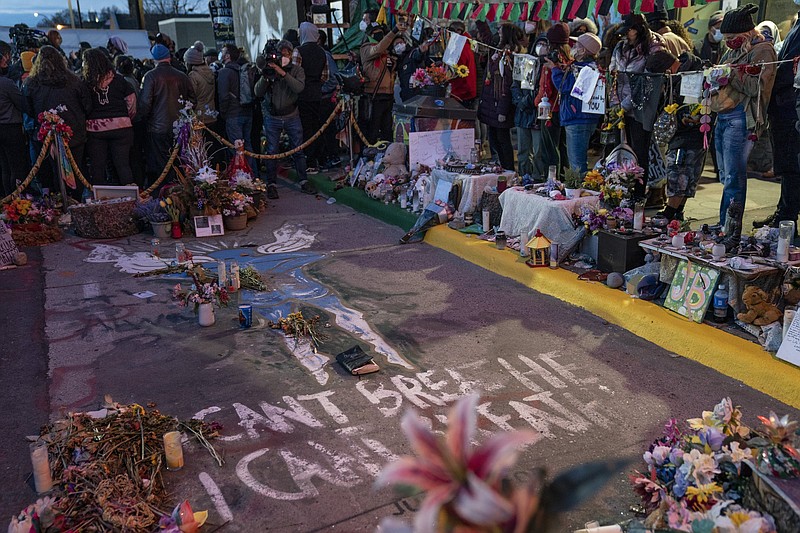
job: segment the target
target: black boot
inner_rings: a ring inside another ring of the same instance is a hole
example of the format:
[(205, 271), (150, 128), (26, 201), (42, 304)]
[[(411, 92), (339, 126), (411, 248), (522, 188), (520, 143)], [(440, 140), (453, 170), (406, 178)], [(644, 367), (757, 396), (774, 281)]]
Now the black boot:
[(663, 216), (671, 221), (677, 219), (676, 217), (677, 213), (676, 209), (670, 206), (665, 206), (663, 210), (656, 214)]
[(726, 215), (726, 220), (724, 228), (724, 236), (722, 243), (725, 247), (727, 252), (737, 249), (741, 243), (743, 208), (742, 204), (732, 200)]
[(754, 228), (760, 228), (765, 226), (776, 227), (774, 226), (779, 220), (778, 214), (777, 212), (763, 219), (759, 220), (754, 220), (752, 224)]

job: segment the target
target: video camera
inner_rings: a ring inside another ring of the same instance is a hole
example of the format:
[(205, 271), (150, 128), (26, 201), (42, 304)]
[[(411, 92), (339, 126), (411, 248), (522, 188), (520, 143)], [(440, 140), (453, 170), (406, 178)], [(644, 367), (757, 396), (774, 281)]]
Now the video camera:
[(280, 64), (280, 62), (282, 55), (278, 47), (280, 41), (276, 39), (271, 39), (267, 41), (261, 54), (256, 57), (256, 65), (267, 79), (274, 80), (276, 76), (276, 71), (268, 64)]
[(9, 29), (9, 36), (15, 51), (16, 56), (25, 51), (31, 50), (35, 50), (49, 44), (46, 34), (40, 30), (28, 27), (26, 24), (21, 23), (14, 26)]

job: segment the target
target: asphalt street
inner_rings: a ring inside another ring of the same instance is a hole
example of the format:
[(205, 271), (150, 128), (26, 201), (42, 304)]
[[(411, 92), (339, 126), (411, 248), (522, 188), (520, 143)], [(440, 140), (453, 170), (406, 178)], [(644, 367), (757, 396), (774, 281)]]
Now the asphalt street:
[[(425, 244), (396, 245), (403, 231), (342, 207), (283, 187), (280, 198), (246, 230), (218, 237), (182, 241), (197, 255), (254, 264), (266, 277), (271, 290), (265, 294), (237, 293), (236, 300), (254, 305), (254, 328), (239, 330), (235, 308), (218, 310), (216, 325), (201, 329), (190, 309), (181, 309), (170, 298), (177, 277), (134, 278), (132, 273), (153, 268), (148, 234), (112, 241), (88, 241), (73, 236), (41, 249), (41, 263), (34, 255), (29, 267), (0, 273), (0, 301), (5, 333), (0, 354), (2, 378), (0, 422), (6, 440), (0, 448), (0, 472), (4, 472), (0, 516), (9, 516), (36, 498), (27, 481), (29, 466), (25, 436), (36, 433), (48, 414), (97, 408), (107, 393), (120, 403), (155, 403), (160, 411), (182, 418), (202, 417), (222, 423), (224, 438), (216, 442), (226, 461), (221, 468), (200, 448), (185, 446), (186, 468), (164, 476), (176, 500), (188, 499), (195, 509), (209, 509), (212, 524), (228, 523), (221, 531), (371, 531), (387, 515), (411, 520), (420, 500), (373, 488), (375, 476), (389, 459), (411, 451), (398, 426), (404, 410), (415, 407), (439, 431), (450, 404), (469, 391), (480, 391), (479, 441), (492, 432), (514, 428), (534, 429), (540, 438), (525, 450), (515, 472), (520, 480), (535, 465), (553, 472), (597, 458), (639, 457), (669, 417), (693, 418), (728, 395), (743, 408), (747, 423), (772, 410), (797, 416), (798, 412), (717, 372), (670, 353), (592, 315)], [(568, 531), (590, 520), (615, 521), (629, 516), (628, 507), (637, 502), (622, 471), (594, 499), (564, 518), (557, 530)], [(320, 315), (324, 339), (318, 355), (265, 326), (266, 319), (297, 310)], [(336, 354), (358, 344), (372, 355), (382, 371), (359, 378), (348, 375), (333, 361)], [(174, 257), (173, 242), (161, 244), (162, 255)], [(143, 290), (156, 295), (137, 298)]]

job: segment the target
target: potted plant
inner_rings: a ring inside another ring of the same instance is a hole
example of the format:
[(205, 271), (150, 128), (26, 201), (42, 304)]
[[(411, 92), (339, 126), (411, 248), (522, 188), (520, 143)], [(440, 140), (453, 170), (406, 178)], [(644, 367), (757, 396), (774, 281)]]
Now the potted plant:
[(572, 167), (565, 170), (563, 180), (565, 191), (567, 198), (580, 198), (582, 191), (581, 186), (583, 182), (583, 178), (579, 169)]
[(134, 210), (134, 215), (138, 218), (151, 226), (154, 236), (160, 239), (165, 239), (170, 236), (171, 222), (170, 216), (164, 208), (162, 208), (158, 200), (154, 198), (150, 198), (149, 200), (139, 203)]
[(229, 295), (226, 289), (221, 287), (214, 281), (206, 281), (201, 275), (201, 271), (194, 268), (187, 271), (193, 282), (191, 290), (184, 291), (180, 283), (175, 285), (173, 289), (173, 298), (176, 299), (181, 307), (186, 307), (193, 304), (194, 311), (198, 316), (198, 322), (200, 326), (207, 327), (213, 325), (215, 321), (214, 305), (221, 307), (227, 307), (229, 300)]
[(223, 204), (222, 209), (224, 225), (226, 229), (233, 231), (245, 229), (247, 222), (247, 212), (248, 206), (252, 206), (252, 198), (241, 193), (233, 191), (226, 195), (223, 199)]

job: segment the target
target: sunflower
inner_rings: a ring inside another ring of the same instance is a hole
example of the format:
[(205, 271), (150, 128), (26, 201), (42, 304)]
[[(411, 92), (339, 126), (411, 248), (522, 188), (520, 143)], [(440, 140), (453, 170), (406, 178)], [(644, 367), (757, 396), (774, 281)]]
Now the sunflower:
[(469, 68), (465, 65), (458, 65), (455, 67), (455, 71), (458, 76), (458, 77), (463, 78), (467, 77), (469, 74)]

